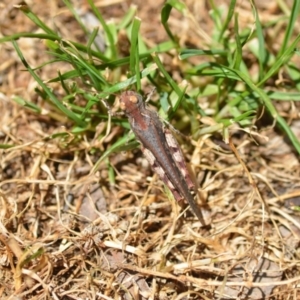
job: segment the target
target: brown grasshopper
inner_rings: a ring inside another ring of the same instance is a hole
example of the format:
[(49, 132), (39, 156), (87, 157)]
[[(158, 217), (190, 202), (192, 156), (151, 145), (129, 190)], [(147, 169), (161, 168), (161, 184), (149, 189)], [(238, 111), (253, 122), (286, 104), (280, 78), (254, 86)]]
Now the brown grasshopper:
[(156, 112), (147, 109), (143, 100), (142, 96), (133, 91), (125, 91), (120, 96), (120, 107), (125, 113), (128, 118), (131, 128), (137, 138), (141, 144), (143, 153), (155, 172), (170, 190), (177, 201), (186, 199), (192, 210), (202, 223), (203, 217), (201, 211), (194, 198), (195, 194), (195, 186), (189, 174), (180, 146), (170, 131), (163, 125)]

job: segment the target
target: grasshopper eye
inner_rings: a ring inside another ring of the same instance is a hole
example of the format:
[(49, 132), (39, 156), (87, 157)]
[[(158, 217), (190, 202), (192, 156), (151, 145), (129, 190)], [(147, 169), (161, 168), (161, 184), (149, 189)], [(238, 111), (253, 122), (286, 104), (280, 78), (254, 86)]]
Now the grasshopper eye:
[(134, 95), (130, 96), (129, 97), (129, 101), (134, 104), (138, 103), (139, 101), (138, 97)]
[(120, 103), (120, 109), (122, 110), (126, 110), (126, 105), (122, 100)]

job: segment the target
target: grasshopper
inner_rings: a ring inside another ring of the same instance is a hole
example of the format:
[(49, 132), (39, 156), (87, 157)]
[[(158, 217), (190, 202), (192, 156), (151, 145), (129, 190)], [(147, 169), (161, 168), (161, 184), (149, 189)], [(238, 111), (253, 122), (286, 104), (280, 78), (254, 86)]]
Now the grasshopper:
[(156, 112), (147, 109), (141, 95), (133, 91), (125, 91), (120, 96), (120, 107), (128, 118), (132, 130), (141, 144), (142, 151), (151, 166), (153, 170), (170, 190), (177, 201), (184, 199), (188, 202), (192, 210), (202, 223), (203, 217), (201, 211), (194, 198), (195, 194), (195, 186), (190, 176), (180, 147), (177, 141), (169, 130), (163, 125)]

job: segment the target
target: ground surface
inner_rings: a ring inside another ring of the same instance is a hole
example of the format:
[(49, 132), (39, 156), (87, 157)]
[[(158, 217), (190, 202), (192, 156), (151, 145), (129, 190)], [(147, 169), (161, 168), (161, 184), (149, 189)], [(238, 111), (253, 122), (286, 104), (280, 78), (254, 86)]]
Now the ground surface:
[[(238, 299), (300, 299), (300, 254), (299, 249), (300, 227), (300, 213), (293, 207), (300, 204), (300, 177), (299, 158), (286, 137), (267, 120), (262, 121), (250, 135), (235, 125), (230, 130), (236, 153), (219, 139), (206, 135), (183, 145), (183, 150), (190, 164), (198, 184), (200, 197), (207, 204), (205, 217), (209, 226), (202, 226), (189, 210), (183, 213), (175, 202), (168, 198), (162, 183), (151, 171), (149, 166), (138, 149), (113, 154), (101, 164), (95, 174), (90, 173), (98, 158), (123, 130), (115, 125), (103, 141), (99, 141), (98, 135), (106, 129), (106, 123), (100, 123), (96, 132), (86, 133), (78, 142), (72, 134), (66, 139), (49, 138), (54, 134), (69, 130), (72, 126), (70, 121), (45, 107), (43, 113), (37, 114), (12, 101), (13, 94), (43, 105), (35, 90), (37, 84), (25, 70), (11, 44), (0, 44), (0, 145), (15, 145), (0, 151), (0, 299)], [(137, 6), (137, 14), (142, 20), (141, 33), (148, 46), (152, 46), (168, 38), (160, 22), (161, 1), (117, 1), (96, 1), (97, 6), (106, 18), (120, 19), (134, 2)], [(169, 22), (180, 38), (180, 44), (204, 50), (211, 42), (211, 20), (208, 2), (186, 0), (191, 14), (184, 18), (175, 12)], [(83, 40), (83, 33), (61, 1), (28, 1), (28, 5), (52, 28), (58, 27), (64, 36), (72, 40)], [(10, 35), (20, 31), (35, 32), (36, 28), (22, 13), (12, 7), (19, 2), (4, 0), (0, 5), (0, 29), (2, 35)], [(22, 39), (18, 42), (30, 66), (37, 66), (48, 59), (45, 44), (38, 39)], [(275, 105), (282, 116), (286, 119), (300, 140), (300, 108), (298, 103), (279, 102)], [(237, 10), (242, 28), (254, 24), (248, 1), (240, 1)], [(267, 23), (281, 12), (274, 1), (259, 5), (260, 17)], [(71, 67), (66, 65), (48, 65), (43, 68), (40, 74), (46, 81)], [(180, 80), (181, 76), (176, 60), (169, 56), (163, 61), (174, 80)], [(74, 1), (74, 7), (82, 10), (83, 15), (87, 16), (88, 4), (84, 1)], [(277, 37), (278, 43), (282, 40), (281, 30), (266, 33)], [(204, 110), (209, 108), (211, 99), (201, 99)], [(124, 39), (120, 48), (126, 53), (128, 47)], [(62, 87), (58, 83), (56, 87), (58, 96)], [(257, 67), (254, 63), (251, 70), (254, 74)]]

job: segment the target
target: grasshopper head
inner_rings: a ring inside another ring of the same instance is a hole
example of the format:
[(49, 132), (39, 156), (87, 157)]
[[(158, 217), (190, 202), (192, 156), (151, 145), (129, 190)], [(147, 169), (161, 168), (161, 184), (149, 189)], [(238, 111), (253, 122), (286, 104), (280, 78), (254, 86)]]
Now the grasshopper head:
[(120, 107), (126, 114), (130, 114), (132, 112), (136, 110), (138, 110), (144, 107), (144, 103), (141, 95), (133, 91), (124, 91), (120, 96)]

